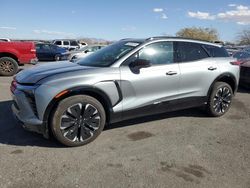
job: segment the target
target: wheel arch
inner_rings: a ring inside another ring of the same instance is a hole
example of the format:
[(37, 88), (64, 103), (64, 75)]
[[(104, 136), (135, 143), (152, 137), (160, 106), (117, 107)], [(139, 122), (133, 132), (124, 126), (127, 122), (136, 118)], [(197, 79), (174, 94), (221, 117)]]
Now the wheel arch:
[(236, 77), (232, 74), (228, 72), (226, 73), (224, 73), (218, 76), (213, 82), (210, 86), (209, 90), (208, 91), (207, 96), (209, 96), (211, 94), (213, 87), (216, 82), (224, 82), (230, 85), (232, 89), (234, 94), (235, 94), (236, 90), (237, 92), (238, 87), (237, 80), (236, 82)]
[(88, 95), (96, 99), (103, 105), (106, 115), (106, 122), (109, 123), (111, 119), (111, 115), (113, 114), (112, 104), (110, 99), (106, 93), (99, 89), (94, 87), (73, 87), (75, 88), (71, 88), (67, 89), (68, 92), (58, 98), (53, 98), (48, 105), (46, 109), (43, 117), (43, 121), (45, 125), (44, 136), (48, 139), (51, 132), (50, 128), (50, 124), (51, 116), (53, 112), (59, 103), (59, 102), (68, 97), (81, 94), (84, 95)]
[(0, 52), (0, 58), (4, 57), (8, 57), (12, 58), (18, 63), (19, 63), (18, 58), (15, 54), (7, 52)]

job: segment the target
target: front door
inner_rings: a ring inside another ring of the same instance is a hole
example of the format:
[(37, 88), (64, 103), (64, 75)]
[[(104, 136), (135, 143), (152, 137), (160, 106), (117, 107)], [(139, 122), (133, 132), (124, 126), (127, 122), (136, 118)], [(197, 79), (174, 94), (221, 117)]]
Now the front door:
[[(121, 89), (123, 97), (123, 115), (124, 119), (128, 118), (137, 117), (139, 113), (141, 115), (153, 114), (161, 112), (163, 106), (167, 101), (172, 100), (178, 98), (179, 92), (179, 88), (180, 72), (178, 63), (174, 63), (173, 46), (173, 42), (163, 41), (165, 42), (158, 42), (147, 45), (129, 58), (120, 66), (121, 80)], [(140, 66), (134, 66), (136, 61)]]

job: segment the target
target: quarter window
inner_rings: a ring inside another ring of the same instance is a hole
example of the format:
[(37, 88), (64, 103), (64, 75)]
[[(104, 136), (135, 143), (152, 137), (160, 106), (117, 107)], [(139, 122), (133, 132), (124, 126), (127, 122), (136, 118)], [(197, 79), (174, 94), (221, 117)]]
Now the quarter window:
[(185, 42), (176, 42), (175, 51), (175, 61), (178, 62), (186, 62), (193, 61), (209, 57), (205, 50), (203, 49), (201, 45), (197, 43)]
[(215, 57), (227, 57), (229, 56), (228, 53), (224, 47), (220, 47), (209, 45), (203, 45), (203, 46), (208, 52), (210, 56)]

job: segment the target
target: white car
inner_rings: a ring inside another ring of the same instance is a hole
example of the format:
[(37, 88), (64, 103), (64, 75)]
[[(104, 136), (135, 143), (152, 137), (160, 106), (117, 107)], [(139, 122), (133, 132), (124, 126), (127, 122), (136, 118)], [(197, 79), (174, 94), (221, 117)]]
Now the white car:
[(78, 50), (74, 51), (72, 51), (70, 57), (69, 55), (69, 60), (74, 62), (75, 61), (81, 58), (83, 58), (89, 55), (102, 48), (106, 46), (104, 45), (91, 45), (83, 47)]
[(0, 41), (3, 42), (10, 42), (11, 40), (7, 38), (0, 38)]
[(81, 48), (80, 47), (80, 45), (77, 40), (60, 39), (59, 39), (55, 40), (52, 42), (52, 43), (60, 47), (65, 48), (69, 50), (73, 50)]

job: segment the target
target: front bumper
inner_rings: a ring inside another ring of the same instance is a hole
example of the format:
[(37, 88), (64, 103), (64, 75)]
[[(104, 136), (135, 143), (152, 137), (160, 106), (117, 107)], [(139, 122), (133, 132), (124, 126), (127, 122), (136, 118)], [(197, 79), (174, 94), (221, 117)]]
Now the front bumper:
[(12, 111), (14, 115), (19, 121), (25, 129), (30, 131), (45, 135), (46, 132), (45, 129), (46, 126), (44, 125), (43, 121), (39, 120), (37, 116), (36, 110), (33, 105), (30, 98), (22, 91), (18, 90), (17, 90), (13, 93), (12, 97), (13, 97)]

